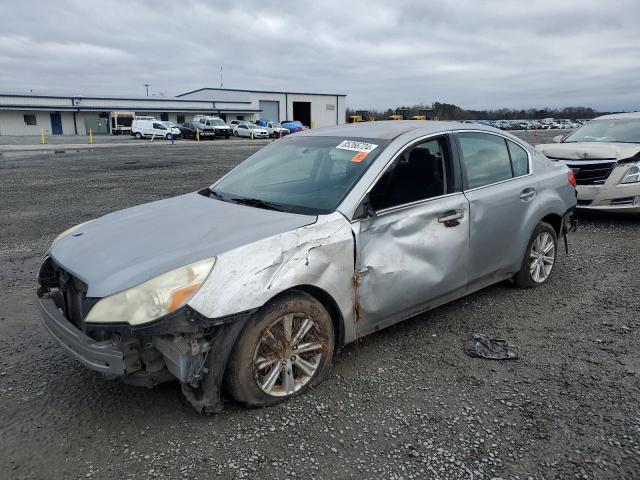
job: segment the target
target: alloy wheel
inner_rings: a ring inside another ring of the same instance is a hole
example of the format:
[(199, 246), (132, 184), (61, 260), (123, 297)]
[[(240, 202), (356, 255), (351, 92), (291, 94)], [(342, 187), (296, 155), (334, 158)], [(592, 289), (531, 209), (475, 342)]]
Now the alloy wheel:
[(325, 350), (326, 340), (323, 341), (318, 325), (309, 315), (302, 313), (289, 313), (279, 318), (266, 329), (256, 347), (253, 357), (253, 367), (254, 379), (261, 390), (268, 395), (280, 397), (292, 395), (303, 387), (313, 378), (321, 363)]
[(544, 282), (550, 274), (554, 264), (556, 251), (553, 238), (550, 233), (545, 231), (538, 235), (533, 243), (530, 253), (530, 264), (529, 269), (531, 277), (535, 282), (540, 283)]

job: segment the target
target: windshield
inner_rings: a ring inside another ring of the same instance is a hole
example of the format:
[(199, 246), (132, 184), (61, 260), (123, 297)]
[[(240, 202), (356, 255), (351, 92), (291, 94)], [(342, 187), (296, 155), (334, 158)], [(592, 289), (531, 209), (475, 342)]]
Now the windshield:
[(615, 120), (592, 120), (587, 123), (568, 136), (562, 143), (587, 142), (610, 142), (633, 143), (640, 143), (640, 119), (619, 119)]
[(282, 125), (279, 123), (272, 123), (272, 128), (282, 128)]
[(257, 125), (253, 124), (247, 124), (247, 127), (251, 129), (260, 128)]
[(389, 142), (378, 139), (362, 139), (352, 140), (341, 137), (297, 137), (293, 136), (273, 143), (259, 151), (233, 170), (212, 189), (216, 197), (229, 201), (236, 199), (252, 199), (254, 205), (258, 206), (256, 200), (265, 204), (273, 204), (285, 211), (306, 214), (324, 214), (333, 212), (358, 180)]
[(218, 126), (224, 126), (226, 125), (225, 122), (220, 119), (215, 119), (211, 120), (211, 125)]

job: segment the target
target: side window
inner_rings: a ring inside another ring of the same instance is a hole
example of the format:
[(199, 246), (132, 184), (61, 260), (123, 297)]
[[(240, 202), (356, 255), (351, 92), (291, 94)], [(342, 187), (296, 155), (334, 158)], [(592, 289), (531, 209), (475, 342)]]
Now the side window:
[(526, 151), (521, 147), (515, 143), (511, 141), (507, 141), (507, 143), (511, 159), (513, 175), (515, 177), (521, 176), (525, 175), (529, 173), (529, 166), (528, 155)]
[(505, 139), (499, 136), (490, 134), (469, 132), (455, 134), (460, 145), (468, 183), (467, 188), (474, 188), (510, 179), (512, 175), (511, 162)]
[(161, 124), (157, 123), (153, 123), (153, 128), (156, 129), (165, 130), (166, 128)]
[(369, 199), (372, 209), (378, 210), (440, 196), (449, 191), (447, 187), (451, 162), (445, 138), (437, 138), (410, 147), (401, 153), (378, 181), (369, 194)]

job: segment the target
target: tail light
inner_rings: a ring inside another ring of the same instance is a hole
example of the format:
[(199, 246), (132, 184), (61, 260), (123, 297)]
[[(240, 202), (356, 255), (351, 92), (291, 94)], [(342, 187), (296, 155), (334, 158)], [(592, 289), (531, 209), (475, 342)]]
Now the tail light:
[(573, 170), (570, 168), (569, 167), (568, 174), (568, 181), (575, 189), (577, 185), (577, 184), (575, 176)]

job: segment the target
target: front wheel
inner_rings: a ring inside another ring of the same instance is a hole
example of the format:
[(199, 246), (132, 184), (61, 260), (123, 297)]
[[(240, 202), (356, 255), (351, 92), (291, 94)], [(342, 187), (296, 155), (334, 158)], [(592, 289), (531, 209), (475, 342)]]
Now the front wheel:
[(545, 222), (541, 222), (535, 230), (528, 244), (524, 259), (519, 272), (515, 275), (514, 280), (517, 287), (522, 288), (530, 288), (535, 287), (544, 283), (548, 280), (555, 265), (557, 249), (557, 235), (553, 227), (549, 224)]
[(135, 134), (135, 138), (138, 139), (142, 139), (142, 134), (140, 132), (136, 132)]
[(257, 407), (273, 405), (300, 394), (319, 383), (325, 376), (331, 363), (334, 349), (334, 334), (332, 321), (326, 309), (311, 296), (303, 292), (290, 292), (262, 307), (249, 321), (232, 351), (229, 361), (225, 382), (227, 390), (236, 400), (248, 406)]

